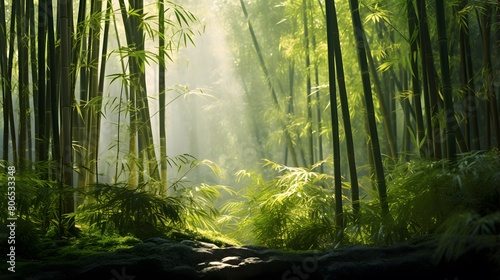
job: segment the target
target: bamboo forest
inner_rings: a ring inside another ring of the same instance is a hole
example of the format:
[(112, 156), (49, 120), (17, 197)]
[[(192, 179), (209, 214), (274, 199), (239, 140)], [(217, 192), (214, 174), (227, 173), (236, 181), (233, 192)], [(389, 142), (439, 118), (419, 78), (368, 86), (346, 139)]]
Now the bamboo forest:
[(79, 0), (0, 0), (0, 163), (1, 279), (379, 279), (500, 279), (500, 0)]

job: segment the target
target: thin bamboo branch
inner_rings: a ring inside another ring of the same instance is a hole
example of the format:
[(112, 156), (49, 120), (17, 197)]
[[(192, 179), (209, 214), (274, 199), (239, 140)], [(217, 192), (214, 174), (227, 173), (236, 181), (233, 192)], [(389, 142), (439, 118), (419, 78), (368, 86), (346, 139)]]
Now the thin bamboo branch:
[[(240, 0), (241, 7), (248, 25), (250, 34), (251, 34), (252, 40), (257, 53), (260, 65), (266, 79), (267, 85), (271, 92), (273, 103), (277, 110), (281, 111), (279, 103), (274, 87), (272, 83), (271, 78), (260, 49), (255, 33), (251, 24), (247, 10), (243, 0)], [(294, 147), (292, 139), (284, 121), (280, 118), (280, 124), (284, 131), (286, 141), (288, 145), (290, 153), (292, 158), (292, 162), (294, 166), (298, 166), (297, 156)]]

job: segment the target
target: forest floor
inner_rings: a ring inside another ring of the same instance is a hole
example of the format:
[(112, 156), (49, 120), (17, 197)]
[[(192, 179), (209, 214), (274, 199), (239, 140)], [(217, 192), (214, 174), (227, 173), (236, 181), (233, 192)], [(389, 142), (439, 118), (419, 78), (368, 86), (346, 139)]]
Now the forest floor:
[(108, 280), (173, 279), (229, 279), (286, 279), (290, 280), (307, 279), (399, 279), (447, 279), (451, 280), (474, 279), (500, 279), (500, 239), (496, 236), (490, 248), (471, 248), (455, 259), (447, 261), (437, 259), (435, 254), (438, 247), (437, 239), (433, 237), (421, 238), (389, 246), (352, 246), (322, 251), (306, 252), (286, 252), (255, 246), (230, 246), (190, 240), (176, 241), (160, 238), (150, 238), (143, 241), (132, 237), (112, 237), (99, 239), (87, 237), (68, 240), (44, 242), (42, 252), (34, 259), (18, 258), (15, 273), (3, 269), (1, 279), (54, 280), (63, 279)]

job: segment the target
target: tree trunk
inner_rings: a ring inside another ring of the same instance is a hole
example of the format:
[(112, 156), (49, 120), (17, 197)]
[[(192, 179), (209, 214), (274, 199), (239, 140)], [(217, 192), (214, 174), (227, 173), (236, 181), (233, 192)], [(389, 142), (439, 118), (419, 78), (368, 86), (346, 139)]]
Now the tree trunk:
[(356, 42), (356, 46), (363, 85), (364, 98), (365, 102), (367, 120), (371, 142), (371, 148), (373, 155), (376, 176), (377, 188), (381, 207), (382, 215), (385, 218), (389, 217), (389, 208), (387, 198), (387, 194), (385, 177), (381, 154), (375, 117), (375, 113), (372, 96), (370, 79), (366, 52), (365, 47), (365, 35), (359, 12), (359, 4), (357, 0), (350, 0), (349, 2), (352, 16), (352, 20)]
[(379, 102), (379, 105), (382, 116), (385, 135), (387, 139), (388, 154), (392, 158), (397, 158), (397, 151), (396, 142), (394, 138), (394, 134), (392, 131), (392, 123), (390, 111), (384, 99), (384, 94), (382, 89), (382, 85), (378, 76), (374, 61), (373, 60), (369, 46), (365, 39), (365, 44), (368, 65), (370, 73), (372, 76), (373, 84), (374, 82), (375, 93)]
[(26, 167), (28, 155), (27, 154), (27, 131), (29, 99), (29, 82), (28, 39), (28, 24), (26, 16), (26, 1), (22, 0), (16, 5), (17, 9), (17, 14), (16, 18), (17, 24), (17, 28), (18, 58), (18, 90), (19, 112), (18, 148), (19, 156), (18, 168), (22, 170)]
[[(15, 31), (16, 13), (15, 15), (16, 6), (19, 5), (18, 1), (13, 1), (11, 9), (11, 19), (9, 33), (10, 33), (9, 40), (9, 51), (7, 57), (8, 61), (7, 63), (6, 72), (4, 73), (5, 91), (4, 111), (6, 111), (8, 116), (5, 120), (5, 127), (4, 131), (5, 133), (4, 139), (6, 139), (6, 144), (10, 140), (12, 144), (12, 162), (17, 166), (18, 160), (17, 139), (16, 135), (14, 114), (12, 92), (12, 81), (13, 61), (14, 53)], [(8, 147), (5, 151), (6, 155), (5, 158), (8, 159)]]
[[(30, 90), (32, 94), (33, 100), (33, 107), (30, 106), (30, 108), (27, 113), (27, 137), (28, 141), (27, 144), (28, 156), (27, 160), (31, 163), (33, 163), (35, 157), (33, 144), (33, 126), (31, 120), (32, 113), (36, 105), (36, 97), (38, 93), (36, 83), (38, 80), (36, 56), (37, 58), (35, 23), (35, 9), (33, 0), (27, 0), (26, 5), (28, 25), (29, 31), (28, 30), (29, 38), (30, 63), (31, 77)], [(28, 95), (28, 100), (30, 98)]]
[(410, 58), (411, 80), (413, 96), (413, 99), (415, 107), (416, 123), (417, 130), (416, 137), (416, 143), (419, 148), (420, 155), (428, 155), (429, 151), (423, 151), (424, 145), (420, 144), (424, 141), (425, 131), (422, 110), (422, 105), (421, 101), (422, 97), (421, 86), (419, 76), (419, 71), (417, 59), (418, 57), (418, 39), (417, 18), (413, 3), (411, 0), (407, 0), (407, 9), (408, 21), (410, 44)]
[[(72, 76), (71, 83), (72, 92), (76, 93), (76, 76), (79, 71), (79, 83), (80, 87), (78, 101), (77, 103), (75, 95), (75, 107), (73, 111), (72, 125), (73, 127), (72, 137), (74, 142), (80, 147), (74, 151), (74, 163), (76, 167), (78, 175), (78, 181), (77, 186), (82, 189), (86, 189), (86, 180), (88, 169), (87, 169), (85, 160), (86, 154), (85, 147), (87, 147), (87, 142), (85, 122), (87, 119), (87, 110), (83, 108), (88, 98), (88, 88), (87, 61), (86, 57), (87, 47), (87, 37), (85, 17), (86, 17), (86, 0), (80, 0), (79, 5), (76, 33), (73, 37), (73, 44), (72, 60), (75, 64), (75, 71), (72, 71)], [(75, 203), (77, 207), (84, 202), (84, 195), (81, 194), (77, 194)]]
[(91, 20), (89, 24), (89, 29), (88, 44), (89, 50), (87, 58), (87, 63), (89, 67), (87, 71), (88, 83), (85, 87), (87, 96), (86, 103), (86, 133), (85, 137), (86, 149), (86, 159), (87, 171), (84, 185), (87, 189), (98, 182), (98, 163), (99, 141), (99, 128), (101, 104), (102, 100), (102, 95), (99, 91), (99, 61), (101, 40), (102, 4), (102, 0), (93, 0), (91, 3)]
[(459, 129), (456, 124), (455, 118), (455, 114), (452, 97), (452, 91), (450, 74), (449, 69), (448, 47), (448, 43), (446, 31), (446, 24), (444, 6), (443, 0), (436, 0), (436, 11), (438, 35), (439, 51), (441, 65), (442, 87), (442, 92), (444, 100), (445, 109), (446, 127), (447, 151), (447, 157), (450, 159), (455, 159), (457, 151), (456, 144), (456, 130)]
[(3, 137), (2, 146), (3, 150), (2, 159), (8, 162), (8, 155), (9, 127), (9, 111), (7, 99), (8, 92), (7, 81), (7, 44), (6, 40), (7, 36), (6, 32), (7, 30), (5, 14), (5, 1), (1, 1), (0, 4), (0, 86), (2, 90), (2, 103), (3, 125)]
[[(46, 127), (46, 135), (52, 139), (52, 160), (57, 161), (60, 157), (60, 137), (59, 130), (60, 126), (59, 121), (59, 91), (58, 87), (59, 77), (59, 59), (57, 55), (59, 51), (59, 47), (56, 43), (54, 21), (52, 1), (51, 0), (47, 2), (47, 19), (48, 27), (47, 31), (48, 69), (49, 67), (47, 78), (48, 81), (47, 86), (45, 104), (46, 119), (48, 124)], [(52, 169), (52, 179), (59, 179), (60, 173), (60, 166), (56, 164)]]
[[(271, 78), (268, 70), (265, 64), (265, 62), (252, 26), (243, 0), (240, 0), (241, 7), (247, 22), (254, 46), (256, 50), (261, 68), (264, 73), (269, 89), (271, 92), (272, 98), (274, 105), (278, 111), (281, 111), (275, 89), (271, 81)], [(298, 166), (297, 156), (295, 150), (291, 136), (285, 123), (280, 116), (280, 124), (284, 131), (286, 142), (289, 148), (290, 153), (292, 158), (292, 163), (294, 166)]]
[[(159, 120), (160, 128), (159, 126), (160, 142), (160, 164), (161, 172), (160, 170), (161, 185), (160, 194), (167, 194), (167, 185), (168, 181), (167, 174), (167, 146), (166, 123), (166, 110), (165, 112), (166, 101), (165, 94), (166, 96), (165, 79), (165, 54), (164, 50), (165, 46), (165, 41), (163, 36), (159, 36), (159, 77), (158, 81), (159, 97)], [(164, 15), (164, 0), (158, 0), (159, 16), (159, 34), (165, 34)]]
[[(473, 150), (479, 150), (481, 146), (478, 126), (477, 111), (477, 102), (475, 92), (474, 74), (470, 42), (468, 15), (465, 15), (464, 23), (460, 25), (460, 53), (462, 73), (462, 79), (463, 89), (465, 93), (464, 104), (466, 144)], [(468, 0), (462, 0), (459, 7), (460, 10), (466, 8)]]
[(429, 147), (432, 152), (431, 157), (438, 158), (442, 158), (441, 139), (441, 129), (438, 123), (436, 125), (434, 119), (438, 112), (438, 91), (436, 77), (436, 71), (434, 67), (434, 58), (432, 53), (431, 44), (427, 21), (427, 16), (425, 0), (417, 0), (417, 8), (419, 19), (419, 34), (422, 65), (422, 71), (424, 90), (424, 99), (426, 115), (427, 131), (427, 139)]
[(309, 37), (308, 18), (307, 14), (308, 10), (307, 0), (303, 0), (302, 6), (303, 12), (304, 43), (305, 53), (306, 80), (307, 116), (306, 120), (308, 128), (308, 137), (307, 144), (308, 142), (309, 164), (312, 166), (314, 163), (314, 153), (313, 126), (311, 92), (312, 83), (311, 80), (311, 73), (310, 50)]
[[(315, 80), (316, 94), (315, 93), (316, 99), (316, 131), (317, 135), (318, 155), (318, 161), (323, 161), (324, 158), (323, 153), (323, 141), (322, 130), (323, 126), (321, 108), (321, 95), (319, 79), (319, 64), (317, 52), (317, 48), (316, 37), (313, 33), (312, 39), (313, 49), (315, 54), (314, 71)], [(319, 166), (320, 173), (324, 173), (324, 166), (323, 164)]]
[(332, 136), (334, 165), (334, 179), (335, 201), (335, 219), (337, 228), (344, 230), (344, 218), (343, 209), (342, 192), (341, 169), (340, 146), (339, 127), (338, 123), (337, 100), (335, 77), (335, 55), (334, 44), (335, 44), (333, 32), (335, 31), (336, 20), (335, 7), (334, 9), (335, 4), (333, 0), (331, 1), (326, 1), (327, 27), (328, 53), (329, 77), (330, 98), (330, 102), (332, 125)]
[(491, 59), (492, 55), (491, 48), (491, 11), (484, 11), (480, 20), (483, 49), (484, 73), (484, 84), (486, 91), (487, 102), (490, 114), (489, 116), (490, 122), (490, 127), (486, 128), (492, 130), (491, 139), (487, 139), (488, 143), (492, 143), (491, 146), (487, 146), (487, 148), (495, 147), (500, 148), (500, 122), (496, 95), (494, 87), (494, 78), (493, 67)]
[[(59, 160), (61, 172), (61, 184), (62, 188), (73, 188), (73, 162), (72, 158), (73, 153), (72, 146), (72, 113), (73, 93), (71, 89), (71, 81), (67, 77), (71, 76), (70, 62), (71, 56), (71, 38), (72, 32), (71, 28), (72, 12), (71, 0), (58, 0), (59, 16), (59, 24), (61, 31), (60, 43), (61, 45), (60, 60), (61, 64), (60, 75), (60, 101), (61, 123), (60, 158)], [(73, 192), (63, 192), (61, 199), (62, 215), (73, 213), (75, 209)], [(71, 231), (75, 227), (74, 219), (66, 219), (66, 229)]]
[(354, 216), (357, 216), (360, 208), (359, 199), (359, 189), (355, 157), (354, 144), (347, 94), (341, 49), (340, 44), (340, 38), (338, 26), (338, 22), (336, 14), (336, 10), (334, 1), (327, 1), (326, 11), (327, 9), (327, 33), (331, 38), (328, 39), (329, 44), (328, 48), (333, 47), (332, 51), (335, 57), (335, 65), (330, 66), (336, 68), (336, 77), (339, 89), (339, 94), (341, 105), (342, 114), (344, 129), (346, 140), (347, 155), (351, 185), (351, 197)]

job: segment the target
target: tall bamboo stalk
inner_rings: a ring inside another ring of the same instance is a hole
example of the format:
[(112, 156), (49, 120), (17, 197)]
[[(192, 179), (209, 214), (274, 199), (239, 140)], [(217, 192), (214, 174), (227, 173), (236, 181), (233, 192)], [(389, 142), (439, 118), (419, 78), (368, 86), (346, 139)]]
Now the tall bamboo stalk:
[(2, 159), (6, 161), (8, 160), (8, 153), (9, 149), (8, 146), (9, 126), (8, 122), (9, 118), (9, 109), (7, 106), (7, 91), (8, 91), (6, 75), (7, 73), (7, 51), (6, 32), (7, 30), (5, 14), (5, 1), (1, 1), (0, 4), (0, 86), (2, 90), (2, 101), (3, 109), (2, 107), (3, 121), (3, 137), (2, 146), (3, 150)]
[(327, 29), (330, 34), (329, 49), (332, 45), (335, 58), (336, 76), (339, 89), (339, 95), (341, 104), (342, 116), (346, 141), (347, 155), (351, 185), (351, 196), (353, 212), (357, 217), (360, 208), (359, 199), (359, 188), (356, 163), (355, 158), (354, 143), (349, 108), (343, 63), (340, 41), (339, 31), (334, 0), (331, 4), (327, 0), (327, 17), (330, 17)]
[(419, 77), (418, 56), (418, 39), (417, 18), (413, 3), (411, 0), (408, 0), (406, 4), (407, 6), (408, 23), (410, 43), (410, 55), (411, 82), (413, 95), (413, 100), (415, 108), (416, 122), (416, 137), (417, 145), (422, 148), (419, 151), (422, 156), (428, 154), (428, 151), (424, 152), (424, 145), (420, 145), (423, 140), (424, 142), (425, 132), (422, 110), (422, 97), (421, 86)]
[[(87, 36), (86, 21), (85, 19), (87, 11), (87, 0), (80, 0), (79, 4), (76, 28), (76, 33), (73, 37), (72, 50), (72, 60), (74, 64), (74, 71), (72, 71), (71, 88), (75, 95), (75, 104), (72, 121), (73, 129), (72, 136), (75, 143), (81, 147), (87, 147), (86, 129), (85, 122), (87, 119), (87, 109), (82, 109), (87, 101), (88, 96), (87, 91), (88, 86), (87, 63)], [(77, 186), (80, 188), (86, 188), (86, 179), (88, 170), (85, 163), (86, 153), (85, 148), (75, 149), (74, 156), (74, 164), (76, 165), (78, 176), (78, 181)], [(77, 72), (79, 75), (79, 83), (80, 87), (78, 97), (78, 102), (76, 102), (76, 78)], [(75, 202), (77, 206), (84, 202), (84, 196), (78, 194)]]
[(308, 20), (308, 9), (307, 0), (303, 0), (302, 4), (303, 14), (304, 41), (305, 55), (306, 79), (306, 98), (307, 114), (308, 138), (308, 142), (309, 164), (312, 165), (314, 164), (314, 150), (313, 129), (312, 106), (312, 102), (311, 89), (312, 85), (311, 78), (311, 73), (310, 50)]
[(438, 89), (436, 77), (437, 75), (434, 65), (434, 59), (432, 51), (430, 38), (427, 20), (427, 16), (425, 0), (417, 0), (417, 11), (419, 18), (419, 31), (420, 46), (422, 65), (422, 71), (424, 91), (424, 101), (426, 114), (427, 134), (427, 141), (429, 148), (432, 152), (431, 156), (438, 158), (442, 158), (441, 139), (441, 129), (437, 123), (434, 120), (439, 110), (438, 105)]
[(488, 10), (483, 12), (480, 19), (482, 43), (483, 47), (482, 51), (483, 55), (484, 71), (484, 84), (486, 91), (486, 99), (488, 106), (490, 126), (487, 127), (487, 131), (491, 131), (491, 137), (488, 136), (487, 143), (493, 143), (491, 145), (487, 144), (487, 148), (495, 147), (500, 148), (500, 121), (498, 109), (497, 99), (494, 87), (494, 78), (493, 67), (491, 59), (492, 55), (491, 46), (491, 11)]
[(164, 36), (165, 32), (164, 15), (165, 17), (164, 4), (163, 0), (158, 0), (159, 26), (159, 33), (160, 33), (158, 46), (159, 48), (159, 73), (158, 80), (159, 102), (159, 120), (160, 128), (159, 126), (160, 142), (160, 175), (162, 186), (160, 193), (166, 193), (168, 179), (167, 176), (167, 146), (166, 123), (166, 99), (165, 74), (166, 70), (165, 63), (165, 41)]
[(326, 1), (327, 27), (328, 54), (329, 76), (330, 102), (332, 125), (332, 136), (334, 167), (334, 181), (335, 203), (335, 218), (336, 226), (340, 229), (344, 229), (344, 219), (342, 197), (341, 164), (340, 149), (340, 143), (338, 119), (337, 104), (337, 94), (335, 80), (335, 54), (334, 45), (335, 43), (333, 33), (335, 29), (336, 21), (336, 17), (334, 5), (335, 5), (334, 0), (330, 1)]
[(383, 217), (388, 217), (389, 213), (389, 208), (387, 198), (387, 194), (385, 177), (380, 148), (375, 116), (375, 112), (373, 102), (367, 57), (365, 47), (365, 35), (359, 12), (359, 4), (357, 0), (349, 0), (351, 12), (353, 28), (356, 41), (356, 45), (363, 86), (364, 97), (366, 109), (367, 124), (369, 129), (369, 136), (371, 140), (371, 148), (373, 155), (376, 177), (377, 188)]
[[(277, 110), (281, 112), (275, 89), (272, 83), (270, 75), (266, 65), (259, 45), (254, 31), (250, 21), (248, 13), (245, 5), (243, 0), (240, 0), (241, 7), (248, 25), (250, 34), (252, 38), (253, 43), (257, 53), (260, 65), (265, 77), (268, 87), (271, 92), (273, 103)], [(294, 166), (298, 166), (297, 156), (294, 147), (292, 139), (290, 133), (287, 128), (284, 121), (280, 117), (280, 124), (284, 131), (286, 141), (292, 158), (292, 162)]]
[[(311, 40), (312, 42), (314, 54), (315, 54), (314, 69), (315, 84), (316, 92), (315, 96), (316, 98), (316, 131), (317, 135), (318, 157), (318, 161), (323, 161), (324, 158), (323, 153), (323, 137), (322, 133), (323, 125), (321, 109), (321, 94), (319, 76), (319, 65), (320, 63), (318, 57), (317, 48), (316, 35), (313, 33)], [(320, 173), (324, 173), (324, 165), (319, 166)]]
[[(465, 132), (467, 145), (473, 150), (479, 150), (481, 146), (480, 143), (477, 112), (477, 102), (475, 92), (474, 71), (470, 43), (469, 24), (468, 15), (465, 14), (464, 23), (460, 25), (460, 52), (462, 72), (462, 78), (463, 88), (465, 92), (464, 104), (465, 124)], [(460, 3), (459, 9), (464, 9), (467, 5), (468, 0), (462, 0)]]
[[(161, 181), (156, 153), (153, 142), (153, 134), (152, 130), (150, 109), (148, 100), (145, 68), (146, 62), (144, 58), (136, 61), (136, 71), (133, 75), (137, 74), (139, 83), (138, 92), (138, 107), (141, 119), (140, 118), (141, 123), (140, 130), (141, 131), (140, 138), (144, 145), (140, 150), (144, 151), (147, 158), (146, 164), (148, 169), (148, 175), (157, 182)], [(139, 12), (137, 18), (134, 17), (134, 25), (132, 26), (136, 31), (135, 37), (136, 41), (135, 44), (138, 51), (143, 52), (145, 51), (145, 45), (144, 30), (142, 27), (144, 19), (144, 0), (136, 0), (134, 6), (129, 7)]]
[(17, 35), (18, 53), (18, 90), (19, 112), (19, 116), (18, 120), (19, 124), (18, 137), (18, 143), (19, 157), (18, 168), (22, 170), (26, 167), (28, 155), (27, 154), (27, 130), (29, 98), (29, 82), (28, 39), (28, 24), (26, 14), (26, 0), (21, 0), (16, 7)]
[[(26, 16), (28, 23), (29, 45), (28, 47), (29, 51), (29, 56), (31, 75), (31, 81), (29, 91), (32, 93), (33, 101), (37, 101), (34, 97), (37, 95), (37, 88), (36, 83), (37, 79), (37, 64), (36, 60), (37, 54), (36, 45), (35, 14), (35, 8), (33, 0), (26, 0)], [(27, 160), (31, 163), (34, 162), (35, 154), (34, 156), (33, 135), (33, 131), (34, 127), (31, 121), (32, 112), (36, 106), (36, 102), (34, 102), (32, 108), (30, 103), (28, 106), (30, 107), (27, 113), (27, 137), (28, 141), (27, 144), (28, 156)], [(31, 97), (28, 95), (28, 104)]]
[(388, 153), (391, 158), (397, 158), (397, 151), (396, 142), (394, 138), (393, 128), (390, 111), (387, 101), (385, 101), (382, 84), (379, 78), (371, 52), (369, 48), (369, 44), (365, 41), (365, 45), (369, 70), (372, 78), (375, 90), (375, 93), (379, 102), (379, 107), (382, 115), (383, 123), (384, 130), (387, 141)]
[[(5, 91), (4, 111), (5, 110), (8, 112), (7, 117), (4, 121), (5, 123), (5, 128), (4, 130), (6, 142), (11, 141), (12, 157), (12, 161), (14, 164), (18, 164), (17, 140), (15, 128), (15, 122), (13, 105), (12, 88), (12, 75), (13, 65), (15, 36), (16, 32), (15, 33), (16, 12), (15, 14), (16, 6), (19, 4), (18, 1), (13, 1), (11, 8), (11, 20), (9, 30), (8, 50), (7, 59), (7, 64), (6, 71), (3, 75)], [(9, 149), (4, 152), (8, 153)], [(8, 159), (7, 156), (4, 158)]]
[[(58, 0), (59, 18), (59, 25), (61, 30), (60, 45), (61, 43), (60, 62), (61, 67), (60, 72), (61, 77), (60, 90), (61, 133), (61, 149), (59, 162), (61, 171), (61, 183), (64, 188), (73, 188), (73, 166), (72, 131), (72, 114), (73, 92), (71, 89), (71, 80), (67, 78), (71, 76), (70, 62), (71, 60), (71, 42), (72, 31), (71, 27), (72, 15), (72, 5), (70, 0)], [(62, 196), (62, 214), (72, 213), (75, 209), (73, 193), (70, 192)], [(74, 226), (74, 220), (69, 218), (69, 224), (66, 225), (70, 231)]]
[(436, 0), (436, 11), (438, 35), (439, 51), (441, 65), (442, 87), (442, 92), (444, 100), (446, 119), (446, 128), (447, 150), (447, 157), (450, 159), (455, 159), (457, 151), (456, 144), (456, 130), (459, 129), (455, 124), (455, 112), (452, 97), (452, 91), (450, 74), (448, 52), (448, 43), (446, 31), (446, 24), (444, 6), (444, 0)]
[(88, 187), (98, 182), (98, 170), (99, 132), (100, 112), (101, 108), (102, 94), (99, 90), (99, 68), (102, 67), (99, 63), (101, 39), (102, 5), (102, 0), (93, 0), (91, 3), (91, 9), (90, 13), (91, 17), (89, 24), (89, 33), (87, 46), (90, 48), (87, 54), (87, 63), (89, 67), (86, 72), (88, 76), (88, 84), (84, 85), (86, 90), (87, 100), (85, 100), (86, 104), (86, 137), (85, 141), (86, 145), (86, 159), (87, 171), (84, 185)]
[[(286, 112), (287, 115), (290, 116), (294, 115), (294, 96), (295, 66), (295, 62), (291, 59), (288, 63), (288, 74), (289, 78), (288, 81), (289, 81), (287, 105)], [(288, 166), (288, 153), (289, 147), (287, 143), (285, 143), (285, 152), (284, 157), (285, 155), (284, 164)]]
[[(52, 153), (52, 158), (56, 163), (60, 156), (60, 142), (59, 131), (60, 127), (59, 120), (59, 95), (58, 84), (60, 76), (58, 71), (60, 71), (58, 62), (59, 60), (56, 53), (59, 51), (59, 47), (56, 43), (56, 29), (54, 25), (53, 5), (52, 0), (48, 0), (47, 3), (47, 49), (47, 58), (48, 66), (47, 79), (48, 81), (46, 85), (45, 111), (47, 123), (45, 133), (52, 141), (47, 144), (51, 143)], [(59, 165), (56, 164), (52, 166), (52, 174), (50, 174), (53, 179), (57, 179), (60, 175)]]

